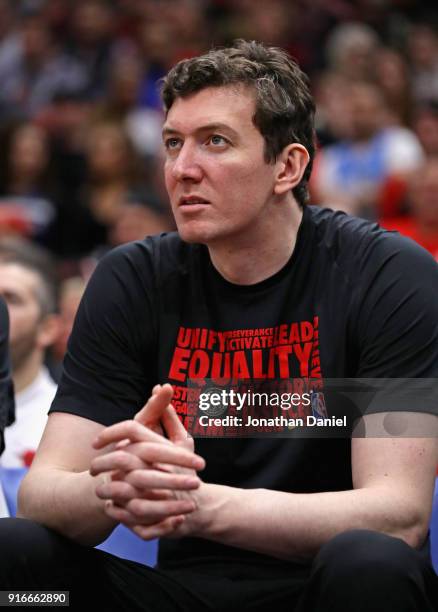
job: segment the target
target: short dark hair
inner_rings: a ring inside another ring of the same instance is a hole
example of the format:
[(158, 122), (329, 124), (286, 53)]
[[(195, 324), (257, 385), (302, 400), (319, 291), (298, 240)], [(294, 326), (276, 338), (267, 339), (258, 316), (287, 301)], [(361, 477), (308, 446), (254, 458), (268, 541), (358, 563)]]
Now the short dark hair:
[(31, 271), (38, 275), (40, 282), (36, 290), (36, 296), (41, 312), (41, 317), (43, 318), (48, 315), (57, 312), (58, 300), (58, 285), (55, 265), (51, 255), (45, 249), (26, 240), (18, 237), (8, 236), (0, 237), (0, 264), (15, 264)]
[(258, 42), (238, 39), (230, 47), (213, 49), (201, 56), (180, 61), (171, 69), (162, 82), (162, 97), (166, 114), (178, 97), (185, 97), (209, 87), (216, 87), (241, 84), (253, 88), (255, 95), (256, 108), (253, 121), (265, 140), (265, 159), (267, 163), (273, 163), (285, 146), (293, 142), (300, 143), (307, 149), (310, 159), (301, 181), (293, 190), (294, 196), (301, 206), (308, 201), (308, 182), (310, 177), (315, 151), (315, 135), (314, 124), (315, 104), (310, 92), (308, 78), (286, 51), (275, 47), (268, 47)]

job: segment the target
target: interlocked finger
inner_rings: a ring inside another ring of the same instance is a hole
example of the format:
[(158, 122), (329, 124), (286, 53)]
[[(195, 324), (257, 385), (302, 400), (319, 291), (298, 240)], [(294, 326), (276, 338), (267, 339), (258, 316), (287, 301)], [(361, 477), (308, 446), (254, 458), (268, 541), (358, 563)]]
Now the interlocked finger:
[(189, 500), (177, 500), (155, 501), (135, 498), (123, 506), (116, 505), (109, 500), (105, 504), (105, 513), (112, 518), (128, 526), (141, 525), (153, 525), (173, 516), (188, 514), (195, 510), (195, 503)]
[(114, 470), (119, 470), (125, 472), (137, 469), (146, 468), (147, 464), (142, 459), (136, 455), (122, 450), (117, 450), (94, 458), (91, 462), (89, 471), (92, 477), (104, 472), (110, 472)]
[(164, 445), (172, 445), (172, 442), (171, 442), (161, 435), (144, 426), (142, 423), (134, 420), (127, 420), (108, 427), (101, 431), (93, 443), (93, 448), (98, 449), (103, 448), (109, 444), (114, 443), (118, 443), (128, 439), (132, 442), (148, 441), (158, 443)]
[(165, 472), (157, 470), (139, 470), (130, 471), (123, 480), (139, 490), (150, 489), (192, 490), (198, 488), (201, 481), (197, 476), (189, 474), (178, 474), (171, 472)]
[(184, 449), (171, 444), (169, 446), (155, 443), (143, 442), (139, 442), (123, 448), (94, 458), (91, 463), (90, 470), (90, 475), (96, 475), (103, 472), (117, 470), (121, 470), (125, 472), (135, 469), (144, 468), (146, 464), (154, 464), (159, 462), (198, 470), (203, 468), (205, 464), (204, 460), (199, 456)]
[(143, 540), (149, 540), (172, 535), (175, 531), (185, 520), (185, 516), (181, 515), (179, 516), (171, 517), (151, 526), (141, 526), (139, 525), (132, 527), (132, 531)]
[(116, 505), (122, 505), (126, 503), (130, 500), (141, 495), (141, 492), (129, 483), (121, 480), (109, 480), (100, 484), (96, 488), (96, 494), (100, 499), (113, 501)]

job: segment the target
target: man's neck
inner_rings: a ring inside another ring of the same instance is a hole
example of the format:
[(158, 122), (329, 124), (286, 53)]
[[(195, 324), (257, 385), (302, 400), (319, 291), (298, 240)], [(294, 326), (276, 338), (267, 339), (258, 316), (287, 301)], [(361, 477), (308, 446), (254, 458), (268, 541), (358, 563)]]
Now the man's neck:
[(41, 370), (43, 363), (42, 355), (32, 353), (26, 361), (18, 367), (13, 367), (12, 375), (15, 393), (18, 393), (24, 390), (35, 381)]
[(271, 277), (284, 267), (289, 260), (294, 250), (298, 232), (304, 211), (295, 203), (292, 207), (287, 207), (277, 220), (274, 215), (270, 222), (264, 225), (258, 235), (252, 235), (250, 241), (244, 243), (240, 240), (221, 245), (208, 245), (211, 261), (219, 273), (229, 282), (241, 285), (252, 285)]

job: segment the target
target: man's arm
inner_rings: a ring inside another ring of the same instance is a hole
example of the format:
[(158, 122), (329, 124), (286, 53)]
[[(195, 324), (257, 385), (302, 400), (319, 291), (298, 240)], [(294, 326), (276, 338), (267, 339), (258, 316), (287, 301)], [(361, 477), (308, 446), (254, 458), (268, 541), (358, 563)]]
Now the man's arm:
[(29, 471), (23, 480), (18, 493), (18, 517), (31, 519), (45, 525), (82, 544), (96, 545), (107, 537), (117, 524), (104, 513), (104, 502), (96, 496), (95, 489), (102, 477), (98, 478), (90, 475), (88, 469), (91, 460), (99, 454), (92, 446), (92, 440), (105, 428), (101, 424), (72, 414), (55, 412), (50, 415), (40, 444)]
[[(413, 438), (353, 438), (352, 443), (352, 466), (353, 490), (310, 494), (292, 494), (262, 490), (247, 491), (212, 485), (201, 486), (198, 494), (200, 512), (187, 519), (180, 529), (194, 525), (193, 530), (201, 537), (283, 558), (312, 557), (330, 538), (343, 531), (356, 528), (374, 530), (401, 538), (416, 548), (425, 540), (429, 521), (438, 454), (436, 437)], [(353, 288), (349, 316), (352, 323), (351, 338), (359, 350), (355, 378), (401, 379), (436, 377), (438, 349), (438, 309), (437, 292), (438, 268), (432, 257), (411, 241), (393, 234), (384, 235), (372, 242), (362, 240), (354, 244), (355, 234), (351, 233), (344, 247), (340, 251), (338, 264), (355, 273), (349, 277)], [(418, 430), (428, 435), (436, 433), (436, 415), (418, 413)], [(371, 414), (364, 418), (366, 426), (373, 425), (375, 415)], [(198, 526), (193, 523), (198, 518)]]
[[(181, 526), (186, 529), (192, 522), (194, 535), (227, 544), (286, 559), (312, 557), (324, 543), (342, 531), (353, 529), (370, 529), (403, 539), (414, 548), (420, 546), (426, 537), (430, 516), (438, 453), (438, 444), (435, 438), (420, 439), (354, 438), (352, 444), (353, 490), (310, 494), (295, 494), (264, 490), (245, 490), (216, 485), (205, 484), (199, 489), (198, 511)], [(418, 418), (431, 419), (436, 417), (418, 414)]]
[[(119, 522), (105, 513), (105, 501), (96, 496), (96, 489), (103, 486), (104, 477), (111, 481), (111, 474), (123, 469), (130, 471), (145, 470), (149, 456), (127, 455), (112, 448), (101, 450), (94, 449), (91, 442), (106, 428), (93, 421), (72, 414), (55, 412), (50, 415), (43, 437), (29, 472), (19, 489), (19, 517), (35, 520), (82, 544), (95, 545), (104, 540)], [(157, 461), (164, 461), (168, 464), (197, 465), (203, 460), (189, 450), (175, 446), (159, 434), (144, 428)], [(193, 504), (183, 500), (175, 500), (173, 496), (159, 498), (149, 512), (144, 514), (144, 519), (154, 523), (163, 519), (167, 521), (166, 527), (172, 528), (172, 517), (179, 517), (193, 510)], [(158, 481), (153, 486), (159, 489), (182, 490), (199, 486), (199, 479), (189, 478), (184, 474), (178, 475), (160, 472)], [(109, 455), (112, 459), (112, 464), (97, 475), (91, 475), (89, 471), (91, 462), (99, 456), (100, 461), (106, 462)], [(122, 494), (141, 498), (141, 492), (132, 485), (126, 485)], [(122, 427), (134, 422), (127, 421), (117, 424)]]
[[(184, 521), (168, 534), (174, 537), (196, 536), (285, 559), (312, 557), (324, 543), (337, 534), (350, 529), (367, 529), (379, 531), (402, 539), (415, 548), (421, 544), (426, 536), (430, 515), (438, 454), (437, 438), (352, 438), (352, 452), (353, 490), (310, 494), (297, 494), (260, 489), (248, 490), (203, 483), (198, 490), (191, 491), (189, 496), (193, 499), (197, 509), (191, 514), (187, 514)], [(118, 506), (111, 510), (111, 515), (130, 527), (141, 537), (148, 539), (157, 536), (155, 526), (142, 519), (145, 502), (137, 497), (128, 497), (124, 500), (118, 499)], [(101, 433), (101, 444), (116, 442), (127, 435), (126, 427), (118, 425)], [(427, 414), (415, 414), (420, 431), (436, 431), (436, 416)], [(128, 453), (135, 452), (136, 441), (146, 440), (145, 430), (132, 428), (132, 444), (124, 449)], [(113, 499), (120, 484), (114, 483), (101, 490), (102, 498)], [(375, 414), (364, 417), (365, 426), (374, 424)], [(93, 462), (97, 474), (102, 471), (100, 458)], [(133, 481), (133, 476), (128, 472), (124, 478), (126, 482)]]

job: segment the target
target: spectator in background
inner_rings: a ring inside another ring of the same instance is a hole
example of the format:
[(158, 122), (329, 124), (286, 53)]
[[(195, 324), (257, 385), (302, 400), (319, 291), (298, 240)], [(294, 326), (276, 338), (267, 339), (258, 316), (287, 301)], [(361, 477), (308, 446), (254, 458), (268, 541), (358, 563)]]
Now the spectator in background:
[(53, 175), (56, 181), (54, 198), (57, 210), (57, 218), (48, 240), (47, 245), (53, 253), (62, 258), (69, 258), (77, 253), (77, 244), (70, 239), (68, 229), (70, 225), (74, 229), (78, 222), (76, 218), (81, 219), (81, 209), (78, 205), (79, 195), (86, 177), (86, 164), (85, 149), (90, 118), (93, 106), (86, 98), (84, 93), (61, 92), (56, 94), (51, 104), (45, 107), (35, 118), (35, 123), (43, 128), (47, 133), (51, 143)]
[[(144, 187), (144, 169), (122, 124), (114, 122), (101, 122), (91, 126), (86, 143), (86, 158), (88, 170), (88, 178), (82, 193), (82, 205), (87, 209), (89, 216), (88, 230), (91, 239), (90, 247), (107, 243), (108, 230), (117, 219), (127, 200), (134, 198), (141, 197)], [(78, 230), (83, 232), (83, 226)]]
[(144, 19), (139, 28), (139, 46), (144, 60), (145, 68), (139, 94), (139, 103), (141, 107), (151, 108), (160, 111), (162, 107), (159, 91), (158, 81), (166, 74), (166, 69), (172, 62), (172, 58), (177, 54), (178, 44), (170, 23), (165, 19), (163, 13), (157, 14), (154, 20)]
[(90, 99), (101, 98), (107, 94), (108, 81), (111, 64), (117, 56), (118, 41), (114, 36), (116, 25), (115, 4), (102, 0), (79, 0), (74, 3), (71, 18), (71, 38), (70, 51), (73, 57), (77, 60), (86, 76), (86, 92)]
[[(407, 229), (413, 222), (411, 217), (406, 217), (410, 212), (407, 206), (410, 197), (408, 197), (409, 181), (406, 181), (406, 177), (397, 175), (393, 175), (386, 180), (381, 192), (380, 203), (380, 216), (386, 224), (391, 223), (391, 227), (394, 222), (396, 230), (401, 223), (410, 237), (411, 233)], [(412, 127), (421, 145), (426, 158), (433, 157), (438, 157), (438, 102), (432, 101), (421, 103), (413, 109), (413, 114)], [(422, 244), (421, 240), (418, 241)]]
[(143, 76), (143, 64), (139, 56), (132, 54), (126, 54), (115, 60), (111, 66), (107, 96), (95, 109), (93, 115), (97, 121), (118, 122), (123, 124), (133, 145), (139, 154), (143, 156), (153, 156), (157, 154), (162, 145), (161, 129), (163, 117), (161, 110), (148, 107), (141, 107), (137, 104)]
[(409, 186), (407, 202), (410, 215), (401, 216), (397, 218), (387, 219), (381, 219), (381, 223), (386, 229), (395, 230), (408, 237), (413, 239), (427, 250), (438, 260), (438, 156), (428, 158), (412, 177)]
[(3, 467), (21, 467), (30, 465), (47, 421), (47, 413), (56, 390), (56, 386), (44, 364), (46, 350), (53, 344), (58, 332), (58, 318), (56, 314), (56, 288), (51, 260), (46, 252), (27, 242), (3, 238), (0, 242), (0, 294), (6, 302), (9, 310), (10, 324), (10, 346), (12, 366), (12, 376), (15, 389), (16, 415), (15, 422), (5, 430), (6, 449), (0, 460)]
[(174, 230), (175, 226), (173, 221), (170, 217), (170, 211), (168, 216), (159, 209), (158, 201), (151, 197), (146, 202), (134, 201), (128, 201), (124, 202), (112, 225), (108, 229), (107, 239), (106, 243), (99, 246), (91, 252), (89, 256), (82, 259), (80, 265), (80, 272), (83, 278), (88, 280), (91, 276), (99, 260), (111, 249), (126, 243), (138, 240), (143, 240), (146, 236), (155, 235)]
[(139, 94), (139, 106), (162, 111), (162, 105), (158, 81), (164, 76), (171, 65), (179, 59), (196, 55), (207, 46), (209, 27), (209, 23), (206, 17), (206, 9), (209, 4), (199, 0), (180, 0), (176, 1), (158, 0), (145, 0), (141, 3), (143, 16), (138, 33), (138, 43), (144, 62), (145, 70)]
[(237, 13), (238, 17), (234, 21), (235, 34), (240, 37), (262, 41), (287, 49), (291, 42), (291, 32), (294, 28), (296, 12), (296, 7), (295, 3), (286, 2), (283, 0), (272, 0), (269, 4), (269, 10), (266, 9), (266, 3), (262, 0), (240, 0), (237, 4)]
[(56, 380), (59, 380), (62, 368), (62, 362), (67, 349), (67, 343), (71, 332), (78, 307), (86, 286), (86, 281), (80, 276), (74, 276), (66, 279), (60, 283), (59, 292), (59, 330), (53, 346), (52, 354), (54, 361), (52, 369), (55, 373)]
[(141, 240), (148, 235), (154, 235), (174, 229), (174, 225), (166, 216), (150, 205), (132, 202), (125, 204), (120, 214), (111, 228), (109, 234), (109, 242), (110, 248), (124, 244), (136, 240)]
[[(89, 124), (80, 147), (77, 152), (76, 167), (80, 180), (79, 184), (73, 185), (70, 193), (65, 193), (65, 201), (61, 202), (55, 234), (57, 244), (62, 250), (64, 256), (70, 258), (79, 258), (86, 255), (97, 246), (107, 243), (108, 228), (112, 225), (127, 198), (143, 189), (143, 167), (121, 123), (112, 122), (99, 122)], [(68, 171), (67, 163), (64, 171)]]
[[(110, 245), (109, 234), (128, 204), (141, 202), (145, 206), (151, 206), (158, 219), (163, 213), (161, 203), (151, 191), (147, 178), (148, 167), (135, 150), (122, 124), (114, 122), (98, 122), (90, 125), (86, 136), (85, 149), (86, 178), (69, 202), (70, 206), (64, 206), (56, 230), (57, 239), (62, 245), (63, 250), (73, 259), (79, 259)], [(77, 266), (69, 268), (67, 276), (75, 275), (80, 271)], [(166, 223), (162, 229), (167, 229)]]
[(366, 80), (372, 78), (374, 62), (379, 48), (379, 40), (375, 31), (365, 24), (358, 22), (348, 22), (339, 25), (333, 29), (327, 40), (326, 49), (326, 55), (328, 64), (331, 70), (338, 73), (351, 80)]
[(1, 62), (8, 63), (10, 57), (12, 58), (16, 55), (19, 44), (19, 36), (17, 30), (16, 10), (14, 7), (12, 0), (0, 0), (0, 54)]
[(64, 42), (68, 40), (71, 22), (71, 14), (73, 2), (62, 0), (42, 0), (42, 2), (36, 0), (40, 10), (41, 14), (48, 25), (52, 33), (56, 38), (56, 40)]
[(418, 106), (415, 112), (413, 126), (416, 134), (422, 146), (426, 156), (438, 156), (438, 99), (435, 101), (426, 102)]
[(30, 123), (22, 123), (13, 127), (6, 139), (0, 153), (0, 157), (6, 158), (0, 162), (0, 207), (2, 215), (4, 234), (8, 215), (13, 219), (21, 220), (24, 229), (23, 232), (33, 239), (44, 244), (56, 216), (56, 208), (53, 201), (54, 187), (54, 179), (51, 169), (51, 152), (46, 132), (42, 128)]
[(124, 121), (131, 112), (137, 108), (139, 91), (143, 73), (143, 67), (142, 62), (139, 56), (134, 54), (124, 54), (114, 60), (109, 69), (108, 78), (108, 86), (105, 97), (96, 105), (94, 115), (96, 120), (118, 122)]
[(364, 82), (354, 82), (349, 89), (347, 122), (350, 130), (349, 138), (321, 150), (316, 162), (313, 192), (317, 201), (326, 205), (343, 210), (351, 214), (373, 219), (380, 215), (379, 200), (382, 188), (388, 177), (395, 175), (404, 177), (420, 165), (423, 158), (421, 147), (413, 133), (405, 128), (388, 125), (388, 110), (381, 90), (375, 84)]
[(408, 48), (411, 67), (411, 74), (414, 96), (419, 101), (426, 101), (432, 99), (438, 99), (438, 36), (433, 26), (427, 23), (420, 23), (412, 27), (408, 39)]
[(389, 117), (389, 122), (394, 125), (411, 126), (412, 120), (413, 98), (408, 66), (403, 56), (395, 50), (388, 47), (382, 47), (376, 55), (375, 62), (375, 79), (385, 98), (388, 109)]
[[(209, 44), (210, 23), (206, 18), (206, 9), (208, 5), (204, 0), (176, 0), (178, 1), (164, 2), (165, 9), (164, 16), (165, 20), (169, 23), (178, 42), (177, 57), (191, 57), (198, 54), (200, 50)], [(156, 0), (151, 3), (152, 12), (157, 16), (156, 4)], [(274, 0), (269, 1), (269, 10), (265, 12), (268, 16), (271, 11)]]
[(345, 77), (338, 73), (334, 72), (323, 72), (315, 82), (316, 117), (315, 118), (318, 143), (323, 147), (348, 138), (351, 131), (349, 124), (349, 111), (348, 100), (350, 83)]
[(0, 106), (3, 116), (22, 117), (31, 117), (52, 100), (54, 94), (60, 90), (75, 91), (82, 90), (86, 83), (86, 75), (80, 65), (67, 55), (64, 51), (57, 48), (47, 24), (42, 15), (35, 11), (31, 11), (21, 15), (19, 30), (18, 34), (19, 38), (14, 53), (8, 53), (7, 57), (0, 54)]

